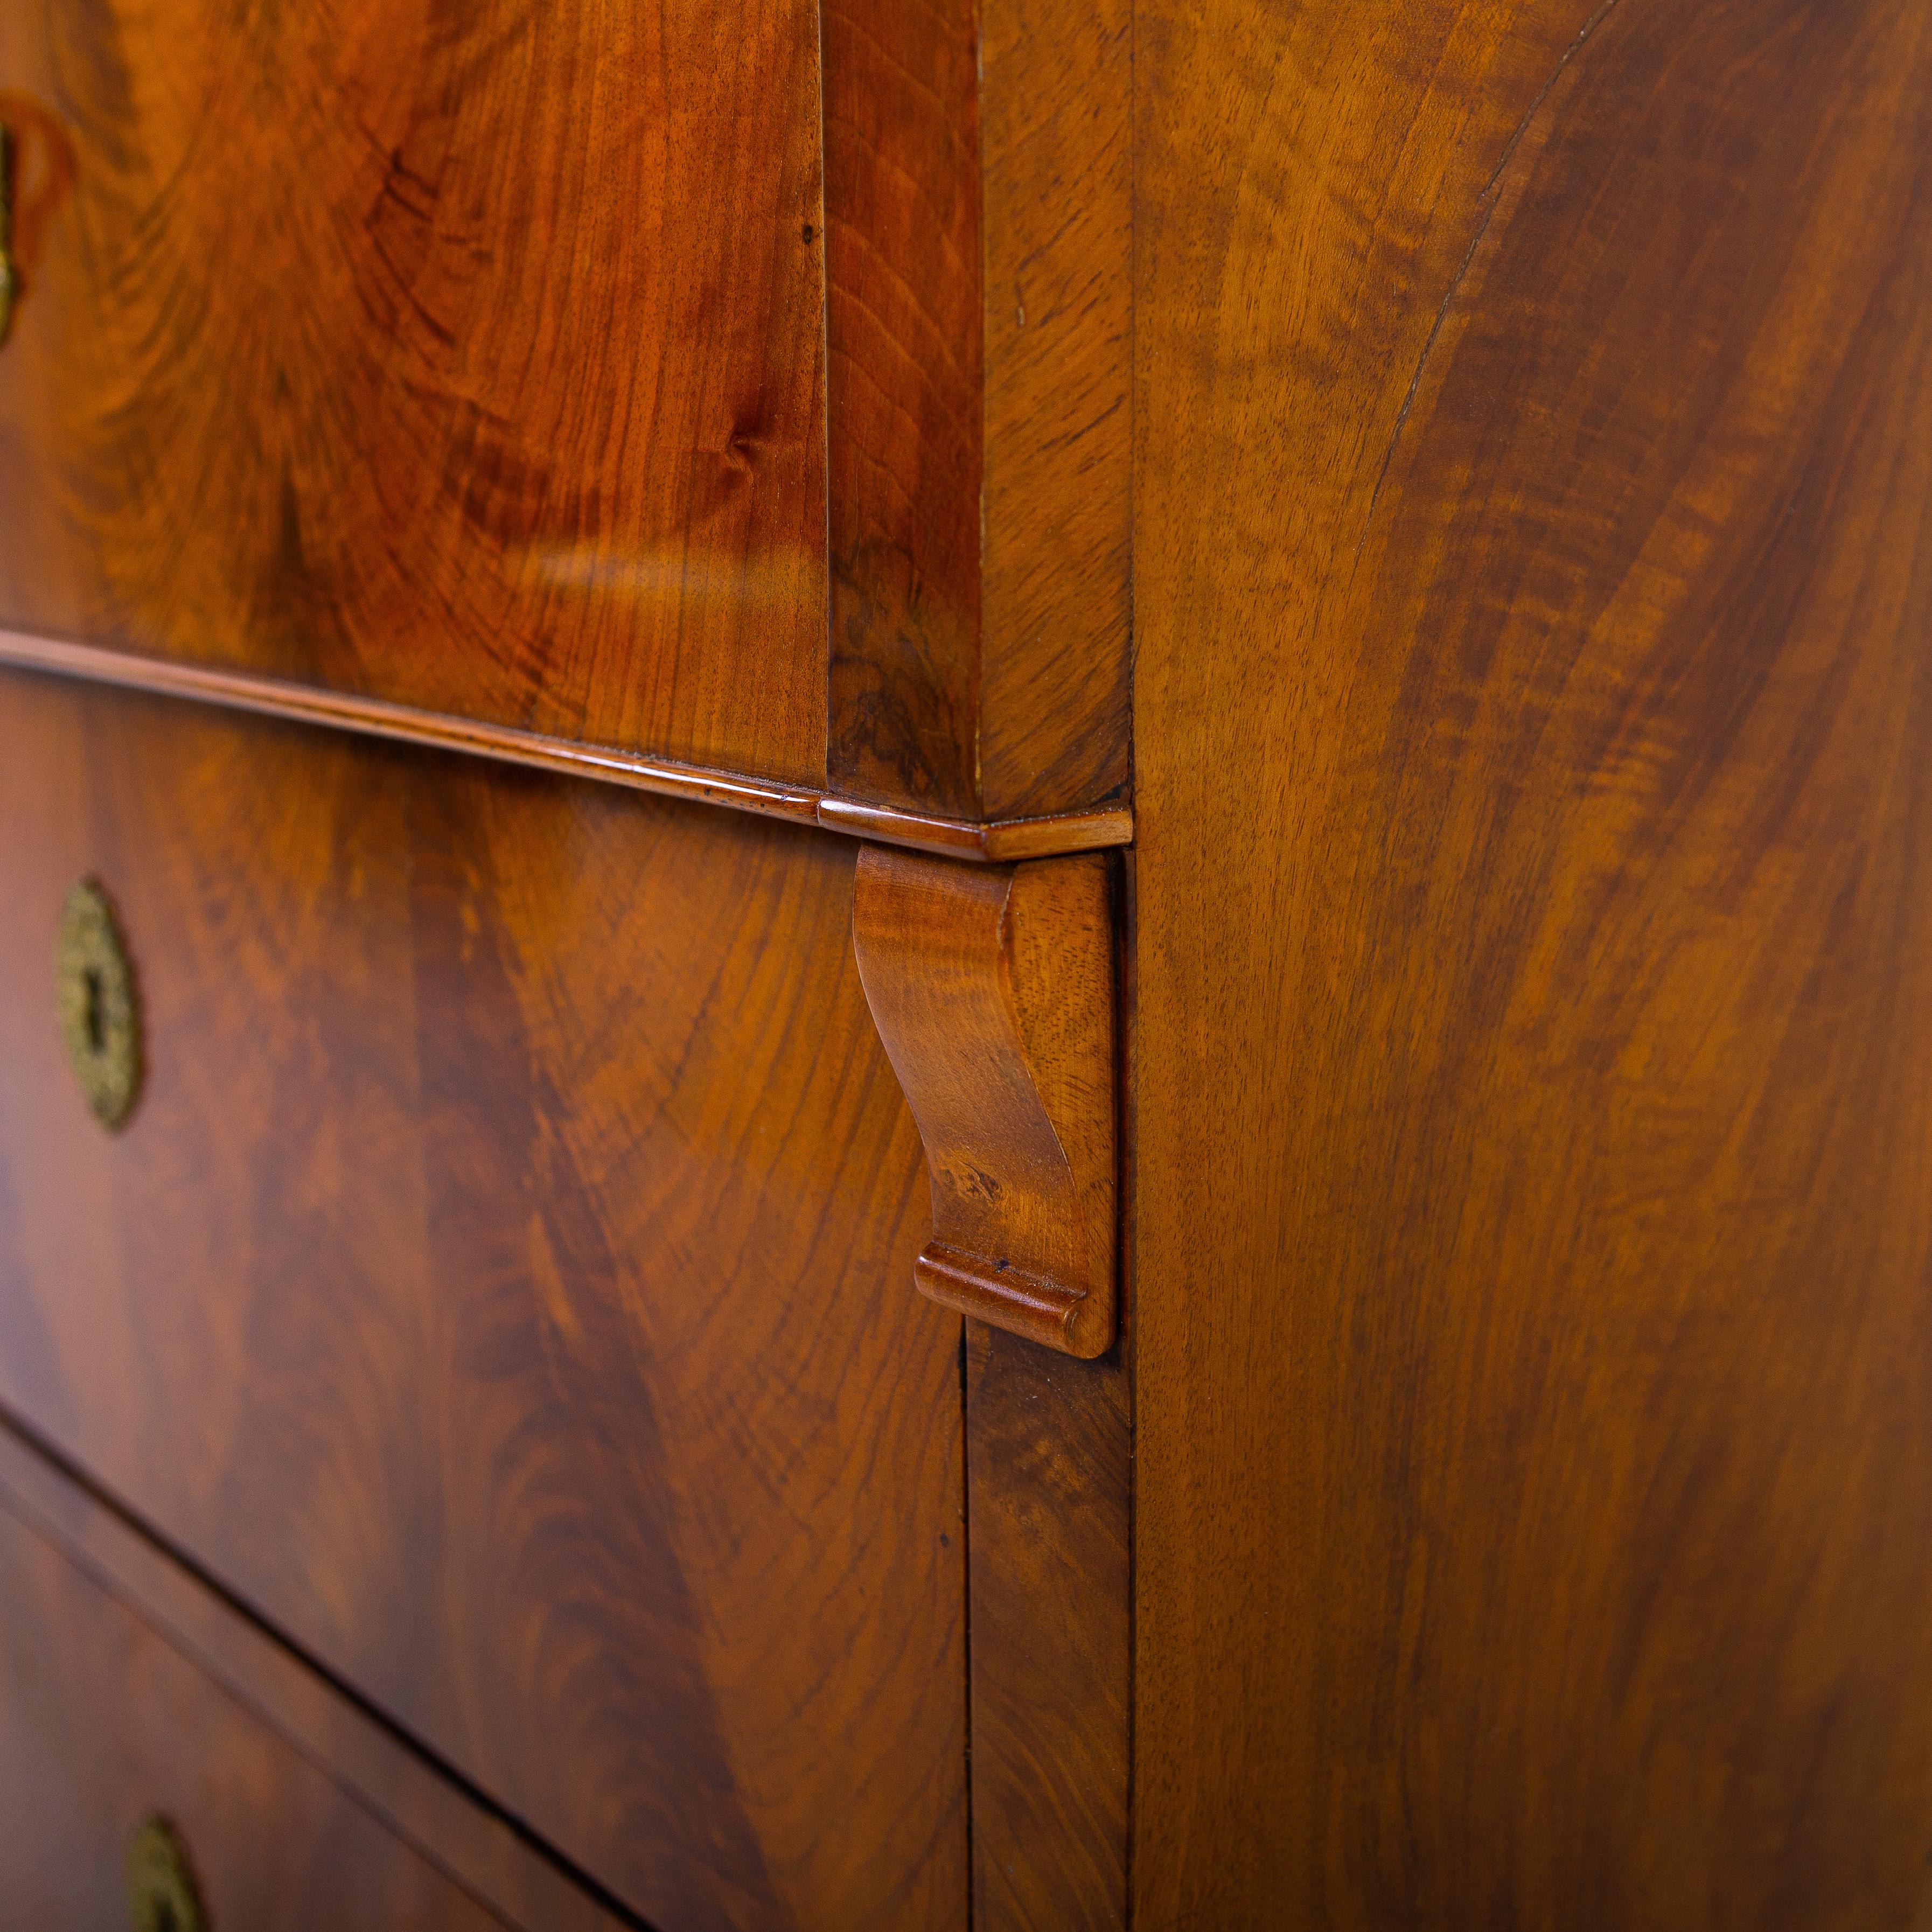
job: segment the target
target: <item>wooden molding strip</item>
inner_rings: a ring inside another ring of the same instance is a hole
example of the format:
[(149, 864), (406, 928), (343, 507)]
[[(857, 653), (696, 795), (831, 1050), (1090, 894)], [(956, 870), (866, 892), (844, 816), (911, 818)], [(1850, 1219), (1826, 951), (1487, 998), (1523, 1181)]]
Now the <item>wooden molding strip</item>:
[(1132, 811), (1119, 806), (1036, 818), (980, 822), (928, 816), (822, 794), (809, 788), (753, 778), (532, 732), (249, 673), (181, 662), (103, 646), (65, 641), (0, 627), (0, 666), (39, 671), (441, 749), (822, 827), (838, 832), (974, 862), (992, 863), (1128, 844), (1134, 835)]
[(1134, 822), (1131, 810), (1120, 806), (1039, 818), (977, 822), (938, 818), (829, 796), (818, 799), (815, 817), (823, 826), (879, 842), (980, 862), (998, 864), (1130, 844), (1133, 838)]

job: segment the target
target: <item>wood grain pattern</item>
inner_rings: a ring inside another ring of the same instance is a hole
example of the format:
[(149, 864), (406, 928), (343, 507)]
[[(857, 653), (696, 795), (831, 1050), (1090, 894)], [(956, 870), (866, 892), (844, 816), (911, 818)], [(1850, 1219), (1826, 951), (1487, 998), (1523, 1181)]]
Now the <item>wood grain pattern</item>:
[(241, 668), (770, 778), (823, 781), (826, 672), (823, 300), (818, 13), (808, 0), (490, 1), (448, 14), (425, 0), (357, 0), (321, 11), (30, 0), (0, 18), (0, 112), (37, 170), (20, 243), (28, 283), (0, 375), (0, 618), (17, 626)]
[[(962, 1496), (958, 1328), (904, 1286), (926, 1230), (923, 1160), (850, 961), (851, 842), (730, 814), (19, 676), (0, 700), (0, 891), (16, 911), (0, 934), (0, 1399), (344, 1681), (646, 1917), (668, 1926), (961, 1925), (967, 1907)], [(99, 1132), (62, 1060), (52, 1010), (51, 922), (74, 877), (91, 872), (112, 892), (141, 983), (150, 1059), (140, 1114), (118, 1139)]]
[(933, 1235), (914, 1264), (917, 1287), (933, 1300), (1052, 1348), (1090, 1360), (1106, 1351), (1115, 1336), (1118, 1202), (1114, 946), (1109, 884), (1103, 858), (1088, 854), (1010, 868), (972, 869), (926, 856), (867, 848), (858, 858), (853, 920), (855, 952), (869, 1006), (922, 1134), (931, 1171)]
[(450, 28), (423, 0), (320, 20), (240, 26), (214, 0), (185, 18), (38, 0), (0, 26), (0, 117), (26, 157), (22, 324), (0, 370), (0, 622), (536, 733), (964, 820), (1044, 819), (1124, 801), (1129, 788), (1131, 54), (1126, 0), (943, 0), (932, 8), (829, 0), (821, 25), (809, 1), (491, 2)]
[(1000, 862), (1126, 844), (1132, 838), (1132, 811), (1123, 806), (1036, 818), (988, 821), (950, 820), (862, 804), (800, 786), (755, 779), (294, 683), (0, 628), (0, 664), (219, 705), (226, 708), (476, 756), (905, 845), (971, 861)]
[(120, 1603), (230, 1699), (248, 1710), (398, 1838), (507, 1924), (562, 1932), (607, 1932), (638, 1922), (599, 1898), (539, 1845), (305, 1664), (279, 1640), (226, 1600), (7, 1423), (0, 1421), (0, 1509)]
[(894, 0), (822, 0), (830, 602), (826, 768), (830, 783), (859, 797), (948, 815), (976, 817), (983, 346), (979, 322), (980, 215), (975, 9), (958, 0), (909, 8)]
[(1026, 819), (971, 821), (939, 819), (898, 808), (866, 806), (850, 800), (827, 796), (818, 800), (816, 817), (821, 826), (947, 857), (1003, 865), (1063, 854), (1106, 849), (1130, 844), (1134, 836), (1131, 808), (1120, 805)]
[(340, 1932), (342, 1927), (396, 1928), (396, 1932), (481, 1932), (506, 1924), (390, 1833), (251, 1713), (206, 1678), (128, 1608), (2, 1508), (0, 1511), (0, 1801), (8, 1824), (0, 1838), (0, 1889), (10, 1923), (44, 1932), (123, 1932), (130, 1922), (125, 1863), (129, 1838), (146, 1817), (159, 1812), (184, 1840), (211, 1928), (266, 1925), (296, 1932)]
[(1132, 46), (1130, 0), (980, 0), (982, 232), (983, 430), (982, 641), (977, 759), (980, 815), (992, 819), (1064, 811), (1126, 795), (1131, 778)]
[(1932, 15), (1907, 0), (1314, 7), (1138, 0), (1136, 576), (1139, 940), (1135, 1913), (1148, 1926), (1862, 1928), (1910, 1923), (1932, 1845)]
[(1130, 206), (1130, 50), (1124, 0), (945, 0), (912, 8), (890, 0), (826, 0), (824, 10), (831, 616), (827, 772), (832, 788), (904, 808), (972, 818), (1034, 817), (1080, 809), (1125, 796), (1128, 781)]
[(968, 1324), (968, 1477), (970, 1594), (974, 1926), (977, 1932), (1034, 1932), (1064, 1927), (1098, 1932), (1126, 1924), (1129, 1833), (1132, 1435), (1125, 1341), (1099, 1361), (1078, 1361), (975, 1322)]

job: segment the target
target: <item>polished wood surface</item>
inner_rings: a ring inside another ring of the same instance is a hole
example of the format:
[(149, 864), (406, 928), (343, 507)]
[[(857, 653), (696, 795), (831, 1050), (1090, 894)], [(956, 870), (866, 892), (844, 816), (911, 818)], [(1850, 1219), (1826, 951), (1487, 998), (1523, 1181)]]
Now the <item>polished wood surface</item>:
[(856, 958), (869, 1006), (922, 1136), (932, 1175), (933, 1234), (914, 1266), (917, 1286), (934, 1301), (1060, 1352), (1089, 1360), (1106, 1352), (1115, 1337), (1118, 1196), (1115, 968), (1111, 886), (1105, 860), (1095, 854), (1000, 868), (970, 868), (921, 855), (867, 848), (857, 863), (853, 925)]
[(0, 1507), (0, 1892), (9, 1924), (42, 1932), (124, 1932), (131, 1922), (127, 1870), (130, 1839), (148, 1816), (164, 1816), (184, 1844), (211, 1932), (254, 1924), (306, 1932), (379, 1927), (398, 1932), (485, 1932), (506, 1924), (403, 1843), (250, 1711), (211, 1682), (128, 1608)]
[(818, 9), (808, 0), (486, 1), (446, 20), (424, 0), (368, 0), (243, 17), (213, 0), (157, 9), (126, 0), (27, 0), (0, 16), (0, 114), (20, 148), (21, 299), (0, 370), (0, 621), (784, 781), (823, 780), (826, 675), (823, 270)]
[(1312, 6), (1141, 0), (1137, 11), (1138, 1108), (1135, 1923), (1148, 1926), (1871, 1928), (1912, 1924), (1932, 1844), (1932, 14), (1913, 3)]
[(1112, 848), (1132, 842), (1132, 810), (1124, 805), (1035, 818), (982, 820), (948, 820), (836, 796), (808, 788), (752, 778), (286, 681), (195, 665), (0, 628), (0, 667), (38, 670), (120, 688), (165, 694), (252, 713), (353, 731), (399, 742), (431, 747), (802, 824), (974, 862), (1009, 862), (1060, 853)]
[(1131, 42), (1126, 0), (945, 0), (934, 8), (808, 0), (491, 4), (446, 31), (419, 4), (278, 24), (249, 38), (209, 1), (165, 20), (128, 4), (39, 0), (0, 22), (0, 125), (17, 152), (19, 320), (0, 366), (0, 625), (596, 748), (593, 768), (655, 759), (965, 823), (1048, 819), (1126, 804), (1130, 788)]
[[(287, 1647), (13, 1428), (0, 1422), (0, 1515), (49, 1546), (124, 1606), (231, 1702), (248, 1711), (398, 1839), (496, 1916), (490, 1922), (544, 1928), (545, 1932), (609, 1932), (638, 1922), (608, 1904), (503, 1815), (458, 1784), (409, 1743), (298, 1659)], [(27, 1676), (38, 1682), (49, 1676), (49, 1661), (27, 1652)], [(215, 1766), (226, 1760), (215, 1739), (203, 1736), (200, 1753)], [(404, 1864), (380, 1839), (370, 1839), (378, 1861)], [(122, 1712), (122, 1727), (148, 1729), (136, 1712)]]
[(991, 819), (1061, 813), (1125, 796), (1130, 780), (1130, 40), (1125, 0), (946, 0), (913, 8), (895, 0), (824, 0), (830, 622), (828, 782), (836, 790), (912, 810)]
[(983, 352), (977, 309), (981, 239), (974, 8), (960, 0), (911, 8), (892, 0), (823, 0), (830, 589), (827, 778), (856, 796), (949, 815), (975, 816)]
[(977, 761), (981, 814), (993, 819), (1069, 810), (1128, 794), (1131, 786), (1132, 32), (1130, 0), (979, 0), (982, 254), (980, 310), (984, 345), (982, 628)]
[[(376, 1711), (372, 1720), (663, 1928), (1504, 1928), (1804, 1932), (1932, 1922), (1932, 16), (1912, 0), (832, 0), (482, 6), (153, 18), (127, 0), (37, 0), (0, 20), (0, 119), (14, 140), (20, 304), (0, 373), (0, 658), (322, 722), (402, 747), (20, 675), (0, 688), (0, 1400)], [(104, 880), (134, 957), (150, 1040), (148, 1084), (118, 1139), (92, 1120), (59, 1052), (50, 949), (60, 904), (84, 872)]]
[(1109, 849), (1130, 844), (1134, 836), (1131, 808), (1119, 805), (1032, 818), (968, 821), (934, 819), (898, 808), (868, 806), (849, 800), (828, 796), (818, 801), (816, 821), (826, 828), (956, 859), (994, 864), (1011, 864), (1058, 854)]
[[(321, 1664), (643, 1915), (664, 1927), (962, 1926), (967, 1908), (965, 1580), (958, 1324), (908, 1289), (928, 1224), (922, 1148), (867, 1010), (850, 949), (854, 844), (734, 814), (20, 675), (0, 686), (0, 1399)], [(141, 1103), (118, 1137), (102, 1133), (64, 1064), (55, 1018), (52, 934), (68, 888), (88, 872), (112, 897), (140, 980), (148, 1062)]]
[(1126, 1924), (1129, 1840), (1132, 1432), (1125, 1340), (1100, 1360), (1077, 1360), (979, 1323), (968, 1324), (968, 1480), (970, 1551), (974, 1927), (976, 1932), (1042, 1932), (1048, 1928), (1109, 1928)]

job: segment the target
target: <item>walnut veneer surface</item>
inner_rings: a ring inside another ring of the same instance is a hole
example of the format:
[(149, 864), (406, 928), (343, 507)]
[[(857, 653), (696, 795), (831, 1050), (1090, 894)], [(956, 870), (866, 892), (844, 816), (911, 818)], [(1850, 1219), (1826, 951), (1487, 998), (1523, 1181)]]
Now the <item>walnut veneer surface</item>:
[(0, 1514), (0, 1797), (9, 1823), (0, 1838), (0, 1892), (10, 1922), (40, 1932), (124, 1932), (130, 1924), (127, 1866), (130, 1839), (149, 1816), (164, 1817), (188, 1848), (199, 1899), (212, 1927), (272, 1925), (287, 1932), (342, 1932), (344, 1927), (395, 1932), (484, 1932), (505, 1922), (405, 1846), (247, 1709), (211, 1683), (122, 1603), (8, 1515)]
[(826, 646), (818, 22), (812, 0), (728, 0), (719, 5), (494, 0), (449, 14), (421, 0), (242, 10), (205, 0), (154, 7), (29, 0), (0, 16), (0, 109), (16, 130), (21, 302), (0, 370), (0, 615), (19, 626), (292, 676), (420, 705), (786, 779), (823, 775)]
[(1128, 36), (1123, 7), (1096, 22), (1084, 0), (910, 8), (885, 0), (493, 0), (448, 16), (424, 0), (275, 10), (28, 0), (0, 18), (0, 120), (13, 135), (16, 314), (0, 374), (0, 625), (472, 721), (966, 820), (1036, 817), (1121, 800), (1128, 784)]
[[(10, 1420), (0, 1424), (0, 1514), (62, 1562), (34, 1563), (52, 1574), (69, 1564), (130, 1615), (97, 1620), (144, 1626), (128, 1646), (156, 1658), (153, 1673), (200, 1686), (170, 1710), (199, 1709), (207, 1718), (176, 1730), (117, 1682), (112, 1662), (78, 1640), (84, 1616), (43, 1619), (23, 1611), (11, 1657), (16, 1683), (0, 1684), (0, 1695), (14, 1697), (18, 1774), (46, 1786), (34, 1802), (64, 1810), (81, 1798), (86, 1818), (50, 1817), (46, 1836), (84, 1897), (100, 1900), (134, 1819), (160, 1816), (184, 1841), (188, 1863), (203, 1876), (231, 1863), (280, 1884), (308, 1867), (299, 1832), (292, 1848), (280, 1842), (277, 1802), (228, 1802), (224, 1736), (266, 1733), (244, 1750), (256, 1769), (290, 1754), (322, 1774), (364, 1821), (345, 1820), (334, 1835), (363, 1838), (372, 1862), (398, 1870), (427, 1862), (506, 1924), (552, 1932), (606, 1932), (637, 1922), (473, 1787), (468, 1787), (340, 1684), (332, 1682), (176, 1549), (108, 1501), (90, 1479)], [(89, 1720), (58, 1723), (63, 1701), (78, 1700)], [(364, 1826), (373, 1820), (398, 1843), (386, 1847)], [(285, 1790), (303, 1780), (275, 1772), (266, 1782)], [(37, 1868), (50, 1888), (62, 1873), (45, 1863)], [(318, 1895), (325, 1905), (342, 1895), (323, 1882)], [(334, 1873), (334, 1886), (356, 1886), (354, 1874)], [(15, 1854), (26, 1862), (40, 1856), (31, 1843)]]
[[(848, 938), (855, 848), (850, 842), (584, 785), (14, 676), (0, 715), (0, 896), (31, 914), (0, 923), (0, 1398), (326, 1665), (644, 1914), (669, 1926), (964, 1923), (965, 1579), (959, 1324), (910, 1291), (927, 1192), (918, 1138), (867, 1015)], [(50, 924), (74, 877), (107, 881), (139, 972), (149, 1060), (137, 1114), (111, 1140), (91, 1118), (48, 1021)]]
[[(1932, 13), (1918, 0), (490, 0), (475, 8), (30, 0), (0, 16), (20, 297), (0, 359), (0, 1405), (393, 1730), (436, 1818), (516, 1826), (659, 1927), (1922, 1929), (1932, 1895)], [(89, 871), (118, 906), (148, 1022), (147, 1090), (119, 1136), (104, 1136), (59, 1057), (50, 952), (61, 904)]]
[(1556, 0), (1528, 6), (1141, 1), (1136, 9), (1138, 1006), (1136, 1908), (1142, 1926), (1904, 1928), (1915, 1922), (1932, 1823), (1932, 14), (1915, 0)]

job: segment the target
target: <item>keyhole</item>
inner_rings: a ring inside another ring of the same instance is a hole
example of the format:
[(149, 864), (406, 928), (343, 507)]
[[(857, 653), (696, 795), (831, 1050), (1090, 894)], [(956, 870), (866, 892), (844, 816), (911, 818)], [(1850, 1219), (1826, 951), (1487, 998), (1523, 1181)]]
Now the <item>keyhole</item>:
[(106, 1042), (103, 983), (98, 969), (88, 968), (84, 975), (85, 998), (84, 1024), (89, 1050), (97, 1056), (104, 1051)]
[(58, 946), (57, 1000), (60, 1030), (70, 1064), (97, 1118), (112, 1132), (123, 1125), (134, 1106), (141, 1078), (140, 1012), (136, 984), (110, 904), (96, 881), (83, 878), (70, 892), (62, 915)]

